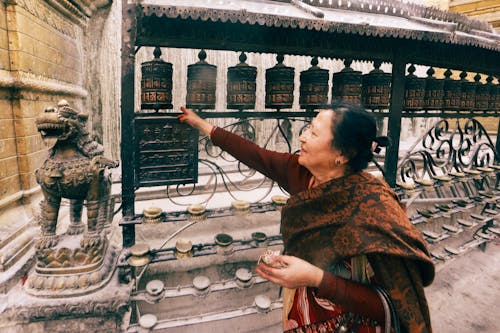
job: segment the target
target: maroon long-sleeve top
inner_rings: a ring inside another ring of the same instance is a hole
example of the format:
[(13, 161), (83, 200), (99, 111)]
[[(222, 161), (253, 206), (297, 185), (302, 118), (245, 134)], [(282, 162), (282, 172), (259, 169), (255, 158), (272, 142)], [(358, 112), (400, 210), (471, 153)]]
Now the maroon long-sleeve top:
[(261, 147), (248, 140), (220, 128), (215, 128), (211, 136), (212, 142), (224, 150), (246, 165), (258, 171), (267, 177), (274, 180), (284, 189), (291, 194), (297, 193), (307, 189), (312, 175), (309, 170), (302, 166), (298, 162), (298, 155), (289, 153), (282, 153), (268, 150)]

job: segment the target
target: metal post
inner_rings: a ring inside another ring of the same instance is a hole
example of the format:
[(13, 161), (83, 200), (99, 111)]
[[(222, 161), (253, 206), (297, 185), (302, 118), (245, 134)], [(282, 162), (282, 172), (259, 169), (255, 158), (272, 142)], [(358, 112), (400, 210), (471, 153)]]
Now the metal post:
[[(497, 128), (497, 132), (496, 147), (496, 157), (500, 159), (500, 117), (499, 119)], [(500, 162), (498, 160), (494, 162), (498, 162), (496, 163)]]
[(404, 99), (405, 71), (406, 64), (402, 57), (399, 53), (395, 53), (393, 58), (392, 69), (391, 94), (389, 113), (388, 136), (391, 140), (391, 144), (386, 151), (385, 162), (385, 177), (388, 184), (392, 187), (394, 187), (396, 183), (396, 177), (401, 127), (401, 122)]
[(123, 220), (122, 218), (123, 247), (129, 247), (135, 244), (135, 224), (126, 222), (134, 219), (135, 212), (133, 147), (134, 90), (135, 51), (136, 15), (134, 5), (128, 4), (128, 1), (122, 1), (122, 29), (121, 78), (121, 149), (122, 193), (122, 206)]

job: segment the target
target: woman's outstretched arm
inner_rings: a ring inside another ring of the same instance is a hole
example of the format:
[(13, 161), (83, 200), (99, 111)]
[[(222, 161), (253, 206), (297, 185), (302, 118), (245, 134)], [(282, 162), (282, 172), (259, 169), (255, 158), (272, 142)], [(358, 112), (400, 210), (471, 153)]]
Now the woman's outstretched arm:
[(217, 127), (211, 124), (197, 115), (194, 111), (181, 107), (182, 114), (178, 116), (179, 120), (197, 129), (211, 138), (213, 143), (228, 153), (247, 166), (258, 171), (267, 177), (275, 181), (287, 191), (293, 193), (306, 189), (311, 176), (309, 171), (298, 164), (298, 156), (290, 153), (277, 152), (265, 149), (246, 139)]

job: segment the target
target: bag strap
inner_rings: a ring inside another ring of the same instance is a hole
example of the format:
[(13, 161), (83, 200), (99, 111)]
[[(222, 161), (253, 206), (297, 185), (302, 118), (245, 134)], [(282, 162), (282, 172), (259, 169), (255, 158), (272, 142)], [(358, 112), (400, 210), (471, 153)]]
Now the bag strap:
[(399, 319), (391, 300), (387, 292), (382, 288), (378, 286), (374, 285), (373, 287), (379, 296), (381, 300), (384, 307), (385, 317), (385, 333), (391, 333), (391, 328), (393, 329), (393, 333), (401, 333), (401, 329)]

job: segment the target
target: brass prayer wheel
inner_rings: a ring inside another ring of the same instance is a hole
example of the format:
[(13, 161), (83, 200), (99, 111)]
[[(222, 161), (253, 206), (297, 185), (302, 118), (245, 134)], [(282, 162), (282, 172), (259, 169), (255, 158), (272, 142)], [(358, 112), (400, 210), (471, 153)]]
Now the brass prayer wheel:
[(390, 101), (391, 74), (383, 72), (380, 68), (382, 61), (374, 61), (374, 69), (370, 73), (363, 75), (362, 82), (362, 100), (365, 108), (370, 109), (387, 109)]
[(435, 71), (431, 66), (426, 72), (428, 76), (425, 79), (425, 84), (424, 107), (425, 109), (436, 110), (441, 110), (443, 106), (444, 88), (444, 80), (433, 77)]
[(247, 56), (242, 52), (239, 57), (240, 63), (235, 66), (228, 68), (227, 79), (227, 105), (228, 109), (238, 109), (236, 110), (252, 109), (255, 107), (256, 97), (256, 84), (257, 68), (253, 66), (249, 66), (246, 62)]
[(483, 111), (488, 110), (488, 106), (490, 94), (490, 87), (488, 84), (484, 84), (480, 83), (481, 76), (478, 72), (474, 77), (475, 83), (476, 81), (475, 101), (475, 105), (474, 109), (478, 111)]
[(300, 92), (299, 103), (301, 108), (309, 110), (317, 109), (328, 103), (328, 85), (329, 75), (328, 70), (318, 67), (318, 57), (313, 57), (310, 68), (300, 73)]
[(404, 101), (405, 105), (405, 109), (410, 111), (423, 109), (424, 105), (425, 87), (426, 83), (424, 78), (420, 78), (413, 74), (417, 68), (412, 64), (408, 69), (408, 74), (405, 79), (405, 99)]
[(473, 82), (466, 80), (467, 72), (463, 71), (460, 73), (461, 83), (461, 92), (460, 105), (460, 109), (465, 111), (465, 110), (469, 111), (474, 109), (475, 104), (476, 82)]
[(265, 103), (265, 108), (274, 108), (276, 109), (291, 108), (293, 104), (294, 78), (294, 68), (285, 66), (283, 63), (284, 59), (283, 55), (279, 54), (276, 58), (278, 62), (275, 66), (266, 70), (266, 81), (265, 88), (266, 92)]
[(443, 110), (448, 111), (453, 111), (461, 109), (460, 108), (461, 92), (461, 86), (462, 82), (459, 80), (455, 80), (451, 78), (452, 73), (451, 70), (447, 69), (444, 74), (445, 75), (444, 84), (443, 108)]
[(155, 58), (151, 61), (143, 62), (141, 66), (141, 110), (152, 109), (157, 111), (160, 109), (172, 109), (172, 64), (164, 61), (161, 58), (161, 50), (159, 47), (155, 47), (153, 54)]
[(216, 66), (208, 63), (205, 60), (207, 56), (205, 51), (201, 50), (198, 55), (199, 61), (196, 63), (188, 66), (187, 77), (187, 87), (186, 106), (189, 108), (201, 110), (202, 109), (214, 109), (216, 100), (216, 79), (217, 71)]
[(352, 60), (347, 58), (344, 62), (345, 67), (339, 72), (332, 74), (332, 101), (344, 102), (357, 105), (361, 104), (362, 79), (362, 75), (360, 71), (355, 71), (350, 67)]
[(489, 104), (488, 109), (491, 111), (496, 111), (496, 112), (500, 111), (500, 83), (496, 84), (492, 83), (494, 77), (490, 76), (487, 79), (488, 84), (490, 87), (490, 91)]

